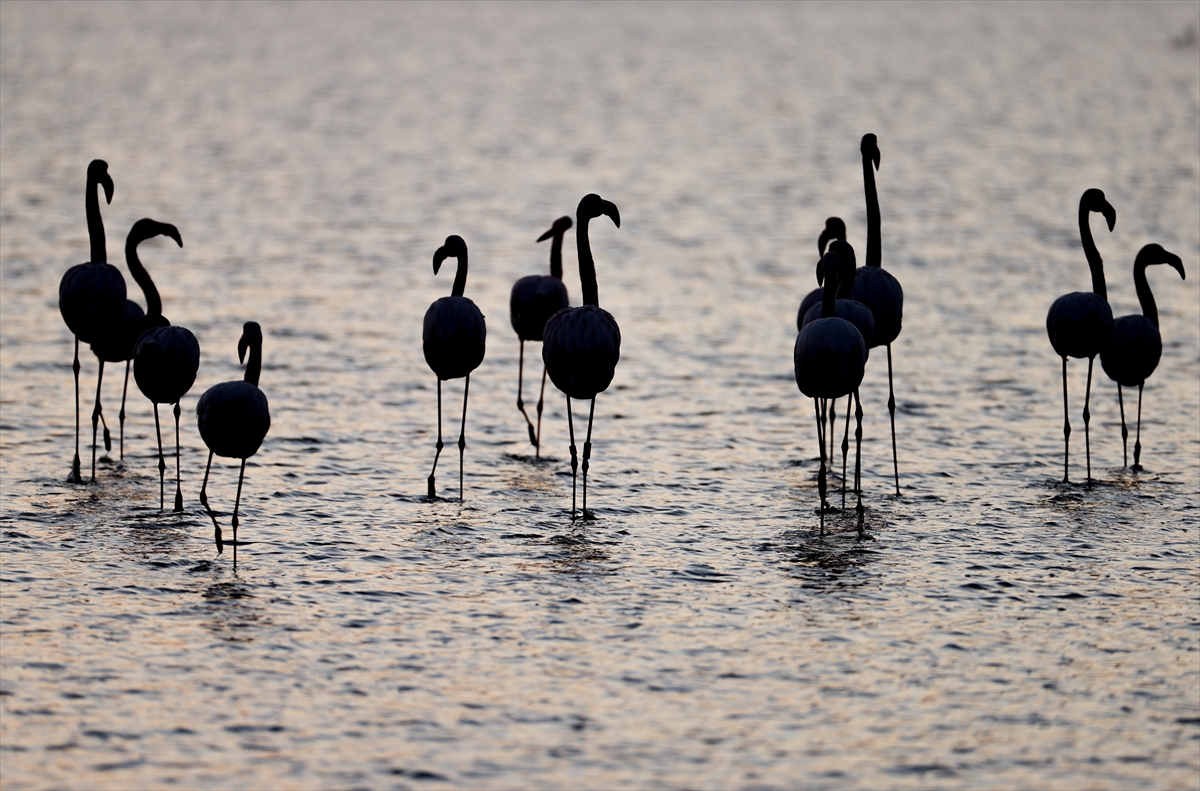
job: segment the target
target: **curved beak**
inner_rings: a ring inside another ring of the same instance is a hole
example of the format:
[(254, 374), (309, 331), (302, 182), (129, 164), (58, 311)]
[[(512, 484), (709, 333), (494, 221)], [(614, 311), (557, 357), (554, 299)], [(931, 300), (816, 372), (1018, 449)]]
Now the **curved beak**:
[(1176, 270), (1180, 275), (1182, 280), (1186, 280), (1186, 274), (1180, 257), (1172, 253), (1166, 252), (1165, 251), (1164, 261)]
[(245, 354), (249, 346), (249, 341), (244, 332), (238, 343), (238, 349), (239, 363), (244, 363), (245, 359)]
[(114, 184), (106, 170), (100, 180), (100, 183), (104, 189), (107, 203), (111, 204), (111, 201), (114, 190)]
[(161, 228), (161, 233), (176, 241), (178, 246), (182, 248), (183, 244), (180, 233), (175, 225), (164, 223)]
[(1116, 220), (1116, 214), (1115, 209), (1106, 200), (1101, 208), (1101, 211), (1107, 222), (1110, 232), (1114, 229)]
[(548, 239), (552, 238), (555, 234), (557, 229), (553, 227), (541, 235), (537, 240), (539, 243)]
[(827, 245), (830, 240), (830, 232), (827, 226), (820, 234), (818, 239), (819, 255), (823, 256)]
[[(818, 260), (816, 267), (816, 277), (818, 286), (824, 286), (824, 277), (823, 260)], [(822, 257), (824, 253), (822, 250)]]
[(616, 205), (608, 201), (601, 201), (601, 209), (602, 213), (610, 217), (618, 229), (621, 225), (619, 211)]
[(435, 275), (439, 272), (442, 263), (449, 255), (444, 246), (438, 248), (435, 252), (433, 259), (433, 271)]

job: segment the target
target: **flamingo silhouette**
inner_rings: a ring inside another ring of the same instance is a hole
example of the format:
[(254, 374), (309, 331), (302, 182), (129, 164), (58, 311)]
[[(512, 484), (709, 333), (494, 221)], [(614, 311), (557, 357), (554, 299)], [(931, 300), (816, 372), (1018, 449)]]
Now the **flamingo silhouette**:
[[(59, 308), (64, 321), (75, 337), (73, 370), (75, 383), (75, 452), (68, 483), (82, 483), (79, 452), (79, 371), (79, 341), (91, 343), (103, 333), (107, 325), (119, 323), (124, 314), (126, 301), (126, 285), (120, 272), (107, 262), (106, 244), (103, 222), (100, 214), (97, 189), (103, 187), (107, 202), (111, 203), (114, 187), (105, 161), (96, 159), (88, 165), (85, 198), (85, 208), (90, 241), (90, 261), (71, 267), (62, 277), (59, 288)], [(96, 432), (100, 416), (99, 395), (103, 372), (103, 360), (101, 360), (97, 386), (97, 398), (92, 417), (93, 431), (91, 480), (95, 481)]]
[(1122, 427), (1123, 453), (1123, 466), (1127, 465), (1127, 430), (1123, 405), (1122, 386), (1137, 386), (1139, 391), (1137, 425), (1133, 470), (1141, 470), (1140, 422), (1144, 382), (1154, 372), (1161, 357), (1162, 343), (1158, 325), (1157, 307), (1146, 277), (1146, 268), (1151, 265), (1168, 264), (1178, 271), (1182, 279), (1187, 279), (1180, 257), (1165, 250), (1159, 244), (1147, 244), (1136, 255), (1133, 271), (1134, 282), (1142, 313), (1123, 316), (1114, 320), (1109, 341), (1100, 353), (1102, 368), (1111, 379), (1117, 382)]
[(620, 215), (617, 206), (595, 194), (587, 194), (577, 206), (577, 250), (583, 297), (582, 306), (563, 308), (545, 324), (542, 355), (550, 380), (566, 395), (572, 474), (572, 500), (571, 519), (575, 520), (578, 459), (574, 436), (571, 398), (591, 400), (587, 432), (582, 459), (583, 487), (583, 519), (593, 518), (586, 508), (587, 476), (591, 451), (591, 438), (596, 396), (611, 384), (620, 354), (620, 329), (614, 318), (599, 306), (595, 265), (588, 236), (589, 220), (604, 215), (610, 216), (616, 227), (620, 228)]
[(198, 430), (210, 451), (199, 499), (212, 520), (218, 555), (223, 551), (222, 533), (214, 513), (209, 506), (206, 491), (213, 455), (241, 460), (237, 492), (231, 523), (233, 532), (234, 564), (236, 569), (237, 557), (240, 497), (247, 459), (257, 452), (270, 427), (269, 401), (258, 386), (262, 365), (262, 332), (259, 323), (249, 321), (243, 324), (243, 332), (238, 343), (238, 362), (246, 362), (245, 379), (225, 382), (212, 386), (202, 394), (197, 404)]
[(1087, 464), (1087, 483), (1091, 484), (1090, 465), (1090, 386), (1095, 356), (1103, 350), (1112, 333), (1114, 321), (1107, 297), (1102, 261), (1090, 231), (1089, 216), (1091, 212), (1101, 213), (1106, 219), (1110, 233), (1115, 226), (1116, 217), (1115, 210), (1107, 201), (1100, 189), (1087, 189), (1081, 197), (1078, 214), (1081, 240), (1091, 272), (1093, 292), (1074, 292), (1059, 297), (1051, 304), (1046, 321), (1046, 328), (1054, 350), (1062, 359), (1064, 407), (1064, 484), (1069, 482), (1069, 446), (1070, 428), (1067, 388), (1067, 357), (1089, 358), (1089, 365), (1083, 415)]
[(831, 217), (826, 220), (825, 227), (818, 239), (819, 256), (816, 266), (816, 277), (818, 284), (818, 288), (812, 290), (803, 299), (797, 314), (797, 331), (801, 330), (805, 322), (805, 318), (814, 306), (821, 304), (823, 296), (823, 281), (822, 260), (827, 244), (835, 240), (846, 240), (846, 228), (844, 223), (839, 217)]
[[(123, 461), (123, 432), (128, 380), (136, 342), (141, 333), (157, 325), (152, 319), (162, 314), (161, 299), (153, 281), (138, 258), (137, 247), (141, 242), (158, 235), (165, 235), (175, 240), (179, 247), (184, 246), (176, 226), (144, 218), (135, 223), (127, 237), (125, 251), (127, 265), (131, 274), (142, 290), (147, 303), (146, 311), (131, 300), (126, 299), (124, 313), (119, 323), (106, 324), (103, 331), (91, 344), (91, 349), (100, 360), (101, 373), (105, 362), (127, 362), (119, 415), (120, 429), (120, 457)], [(111, 449), (110, 431), (104, 424), (104, 440), (106, 451)], [(103, 422), (98, 389), (96, 410)]]
[(538, 243), (551, 237), (552, 241), (550, 256), (550, 275), (530, 275), (522, 277), (514, 284), (510, 299), (510, 311), (511, 323), (520, 340), (518, 388), (517, 406), (527, 423), (531, 443), (535, 446), (535, 455), (540, 456), (540, 437), (546, 375), (544, 367), (541, 389), (536, 409), (537, 417), (537, 431), (525, 410), (522, 394), (524, 343), (528, 341), (542, 341), (545, 324), (555, 313), (569, 305), (567, 290), (562, 281), (562, 259), (561, 252), (564, 233), (573, 226), (571, 218), (564, 216), (557, 219), (549, 230), (538, 238)]
[(437, 463), (444, 445), (441, 430), (441, 381), (465, 377), (462, 421), (458, 444), (460, 455), (460, 502), (463, 498), (463, 460), (465, 448), (465, 431), (470, 373), (479, 366), (485, 356), (486, 328), (483, 314), (473, 302), (464, 296), (468, 267), (468, 251), (464, 240), (457, 235), (447, 236), (444, 245), (435, 252), (433, 260), (433, 272), (437, 274), (444, 259), (455, 257), (458, 263), (451, 296), (440, 298), (431, 304), (424, 317), (423, 334), (423, 348), (425, 359), (437, 377), (438, 419), (438, 437), (434, 462), (428, 480), (428, 496), (431, 501), (436, 498), (435, 476)]
[(866, 305), (871, 310), (875, 325), (870, 347), (887, 346), (889, 393), (888, 407), (890, 416), (896, 495), (900, 496), (895, 425), (895, 400), (894, 396), (891, 346), (901, 332), (903, 309), (903, 290), (898, 280), (881, 267), (881, 219), (874, 172), (880, 165), (880, 155), (875, 134), (867, 133), (861, 140), (860, 147), (863, 168), (868, 230), (866, 253), (866, 265), (858, 270), (851, 298)]
[[(806, 324), (797, 337), (794, 349), (794, 369), (797, 386), (803, 394), (814, 399), (820, 449), (820, 465), (818, 483), (821, 501), (820, 512), (820, 531), (823, 536), (827, 486), (824, 427), (825, 419), (823, 401), (853, 394), (858, 403), (858, 389), (864, 375), (867, 356), (867, 345), (861, 333), (851, 322), (836, 316), (836, 294), (839, 258), (836, 252), (825, 253), (823, 264), (825, 281), (821, 317)], [(864, 510), (859, 486), (857, 507), (859, 540), (865, 537)], [(859, 417), (856, 439), (861, 451), (861, 403), (856, 411)]]

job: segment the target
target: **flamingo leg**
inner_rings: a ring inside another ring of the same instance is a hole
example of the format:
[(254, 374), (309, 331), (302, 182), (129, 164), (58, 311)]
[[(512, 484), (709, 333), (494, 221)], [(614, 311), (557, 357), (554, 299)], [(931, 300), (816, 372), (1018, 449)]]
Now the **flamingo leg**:
[(233, 533), (234, 561), (234, 568), (236, 571), (237, 559), (237, 549), (238, 543), (237, 534), (239, 523), (238, 512), (246, 462), (246, 460), (242, 458), (236, 497), (235, 498), (235, 506), (231, 521)]
[(857, 418), (856, 429), (856, 486), (858, 499), (856, 509), (858, 520), (858, 531), (857, 540), (861, 541), (866, 537), (865, 528), (865, 510), (862, 502), (861, 487), (857, 485), (861, 471), (861, 443), (862, 435), (861, 420), (863, 414), (857, 388), (853, 393), (856, 406), (856, 414)]
[(437, 379), (437, 409), (438, 437), (436, 445), (436, 451), (432, 469), (427, 481), (428, 491), (428, 498), (432, 500), (436, 499), (436, 492), (435, 475), (437, 463), (444, 445), (442, 438), (441, 409), (441, 379)]
[(180, 446), (179, 425), (181, 409), (177, 401), (174, 407), (176, 442), (176, 459), (177, 473), (176, 477), (177, 489), (175, 497), (174, 508), (174, 512), (183, 512), (183, 502), (181, 490), (180, 467)]
[(463, 499), (463, 480), (464, 454), (466, 445), (465, 438), (465, 424), (467, 412), (467, 408), (469, 387), (469, 374), (465, 377), (464, 394), (464, 399), (462, 420), (458, 445), (460, 456), (460, 503)]
[(1087, 381), (1087, 388), (1085, 392), (1085, 405), (1083, 413), (1083, 417), (1085, 428), (1085, 453), (1087, 465), (1087, 482), (1090, 487), (1092, 481), (1090, 473), (1090, 436), (1089, 432), (1090, 414), (1089, 406), (1090, 398), (1090, 385), (1094, 360), (1094, 356), (1089, 359), (1089, 365)]
[(214, 527), (214, 536), (218, 554), (223, 554), (223, 549), (222, 533), (216, 518), (216, 516), (209, 506), (206, 490), (208, 480), (213, 456), (213, 452), (210, 450), (199, 498), (201, 503), (212, 520)]
[(79, 380), (80, 366), (78, 350), (80, 341), (76, 335), (74, 359), (72, 367), (74, 376), (75, 388), (75, 451), (72, 466), (72, 470), (68, 478), (68, 483), (82, 483), (81, 468), (79, 452), (80, 417)]
[(540, 457), (540, 440), (542, 417), (544, 406), (544, 395), (547, 373), (545, 366), (543, 366), (543, 374), (540, 393), (536, 408), (537, 416), (537, 435), (535, 445), (535, 457)]
[(1123, 442), (1123, 468), (1128, 466), (1128, 460), (1127, 455), (1128, 451), (1127, 444), (1128, 432), (1125, 420), (1125, 415), (1123, 405), (1122, 385), (1118, 382), (1118, 394), (1121, 422), (1121, 434)]
[(1132, 469), (1139, 472), (1143, 469), (1140, 463), (1141, 444), (1140, 443), (1140, 424), (1142, 400), (1142, 396), (1144, 385), (1144, 380), (1139, 386), (1138, 410), (1137, 421), (1137, 429), (1134, 452), (1135, 461)]
[(1064, 402), (1064, 477), (1062, 483), (1069, 483), (1069, 440), (1071, 432), (1071, 427), (1069, 421), (1068, 393), (1067, 380), (1067, 356), (1062, 356), (1062, 371)]
[(820, 465), (818, 475), (818, 485), (821, 502), (819, 511), (820, 517), (820, 536), (824, 536), (824, 523), (826, 480), (824, 426), (824, 416), (821, 409), (822, 399), (814, 398), (814, 404), (818, 429), (818, 436), (820, 452)]
[(124, 381), (121, 408), (119, 412), (120, 436), (120, 461), (123, 461), (123, 430), (126, 414), (125, 410), (129, 375), (132, 360), (127, 360), (127, 364)]
[(530, 441), (536, 448), (538, 444), (538, 438), (535, 432), (535, 428), (526, 411), (522, 397), (523, 383), (523, 375), (524, 339), (520, 344), (519, 366), (518, 387), (517, 407), (521, 412), (526, 421), (529, 434)]
[(836, 398), (828, 400), (828, 419), (830, 428), (828, 433), (829, 449), (828, 455), (831, 466), (835, 455), (836, 429), (835, 430), (836, 410)]
[[(849, 447), (849, 440), (848, 442), (850, 419), (851, 413), (849, 399), (847, 403), (845, 426), (845, 431), (841, 447), (843, 456), (842, 479), (842, 505), (843, 511), (846, 507), (845, 497), (846, 499), (847, 459)], [(856, 480), (856, 489), (857, 487), (857, 478)]]
[(576, 499), (576, 474), (578, 461), (577, 456), (577, 449), (575, 443), (573, 429), (573, 419), (571, 407), (571, 399), (569, 395), (566, 397), (569, 432), (572, 479), (572, 496), (571, 519), (575, 521)]
[(582, 519), (587, 520), (595, 517), (587, 511), (587, 477), (589, 466), (589, 462), (591, 451), (591, 437), (595, 403), (596, 399), (594, 395), (590, 405), (588, 425), (582, 460), (582, 474), (583, 480), (582, 493)]
[(158, 411), (158, 403), (154, 401), (154, 407), (156, 434), (158, 445), (158, 467), (160, 474), (160, 510), (163, 510), (165, 506), (165, 469), (166, 467), (163, 455), (161, 439), (161, 434)]
[[(93, 434), (92, 439), (92, 464), (91, 481), (95, 481), (96, 458), (97, 446), (96, 442), (98, 426), (102, 415), (102, 410), (100, 398), (101, 394), (101, 388), (104, 366), (104, 361), (100, 359), (96, 395), (96, 399), (92, 417)], [(106, 450), (110, 447), (111, 442), (108, 436), (108, 430), (106, 425), (105, 428)]]
[(890, 417), (896, 494), (897, 497), (901, 496), (898, 475), (898, 461), (896, 437), (895, 424), (895, 403), (893, 387), (892, 357), (891, 350), (891, 344), (887, 344), (888, 371), (889, 381), (889, 395), (888, 406)]

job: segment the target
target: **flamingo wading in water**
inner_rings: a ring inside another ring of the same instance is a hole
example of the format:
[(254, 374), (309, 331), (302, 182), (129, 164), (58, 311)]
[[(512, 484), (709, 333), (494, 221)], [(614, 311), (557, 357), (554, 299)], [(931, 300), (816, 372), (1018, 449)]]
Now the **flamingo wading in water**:
[(1132, 314), (1114, 319), (1110, 340), (1100, 353), (1102, 368), (1111, 379), (1117, 382), (1121, 419), (1121, 431), (1123, 443), (1123, 467), (1127, 462), (1127, 430), (1123, 405), (1122, 386), (1138, 387), (1137, 433), (1134, 450), (1134, 471), (1141, 470), (1140, 425), (1143, 389), (1146, 379), (1154, 372), (1161, 357), (1162, 342), (1159, 330), (1157, 307), (1146, 277), (1146, 268), (1151, 265), (1170, 264), (1185, 280), (1186, 274), (1180, 257), (1165, 250), (1159, 244), (1148, 244), (1141, 249), (1135, 259), (1133, 276), (1142, 314)]
[(460, 455), (460, 502), (463, 498), (463, 462), (465, 447), (465, 431), (470, 373), (481, 364), (485, 354), (486, 330), (484, 316), (476, 305), (463, 295), (468, 271), (468, 251), (464, 239), (452, 234), (435, 253), (433, 259), (433, 270), (435, 275), (439, 272), (442, 261), (449, 257), (457, 258), (457, 269), (451, 295), (440, 298), (430, 305), (424, 317), (423, 332), (423, 350), (426, 361), (437, 377), (437, 391), (438, 437), (434, 462), (427, 482), (429, 500), (436, 499), (435, 475), (437, 463), (444, 445), (442, 438), (441, 382), (445, 380), (465, 377), (462, 420), (458, 444)]
[(586, 508), (587, 480), (591, 450), (591, 437), (596, 395), (609, 387), (619, 360), (621, 336), (618, 324), (610, 314), (599, 306), (595, 264), (591, 251), (588, 233), (590, 220), (605, 214), (620, 228), (620, 216), (617, 206), (595, 194), (587, 194), (577, 206), (577, 250), (583, 297), (582, 306), (563, 308), (545, 324), (542, 355), (550, 380), (566, 395), (572, 474), (572, 500), (571, 519), (575, 520), (578, 459), (574, 436), (571, 399), (591, 400), (588, 425), (582, 460), (583, 488), (583, 519), (592, 518)]
[(514, 284), (510, 299), (510, 311), (511, 323), (520, 340), (517, 407), (521, 412), (527, 423), (531, 443), (535, 446), (535, 455), (540, 455), (540, 437), (546, 375), (544, 368), (540, 393), (536, 408), (537, 420), (536, 430), (525, 410), (522, 394), (524, 348), (525, 341), (542, 341), (546, 322), (556, 313), (569, 305), (567, 290), (562, 281), (562, 243), (565, 232), (572, 227), (571, 217), (563, 216), (556, 220), (550, 230), (539, 237), (538, 242), (552, 238), (550, 257), (550, 275), (530, 275), (522, 277)]
[[(105, 161), (96, 159), (89, 164), (87, 171), (85, 206), (90, 245), (90, 261), (71, 267), (62, 277), (59, 288), (59, 310), (66, 324), (75, 337), (73, 370), (75, 383), (75, 452), (68, 482), (82, 483), (79, 452), (79, 371), (79, 341), (91, 343), (101, 335), (107, 325), (120, 323), (126, 304), (126, 286), (122, 274), (107, 262), (106, 243), (103, 222), (100, 214), (97, 189), (104, 188), (107, 203), (111, 203), (114, 186)], [(93, 431), (91, 481), (95, 480), (96, 434), (100, 416), (99, 395), (103, 372), (103, 360), (101, 360), (97, 386), (97, 398), (92, 417)]]
[(1067, 357), (1088, 358), (1089, 363), (1083, 415), (1087, 464), (1087, 482), (1091, 484), (1090, 465), (1090, 385), (1095, 357), (1104, 349), (1112, 333), (1114, 321), (1108, 301), (1102, 261), (1090, 231), (1089, 218), (1091, 212), (1101, 213), (1106, 219), (1110, 233), (1115, 226), (1116, 217), (1115, 210), (1107, 201), (1102, 190), (1089, 188), (1082, 194), (1079, 205), (1078, 217), (1081, 239), (1091, 273), (1093, 292), (1074, 292), (1058, 297), (1052, 304), (1047, 315), (1046, 328), (1054, 350), (1062, 359), (1064, 410), (1064, 484), (1069, 481), (1069, 446), (1070, 428), (1067, 387)]
[(243, 326), (243, 333), (238, 342), (238, 362), (246, 362), (245, 378), (215, 385), (204, 392), (197, 403), (198, 431), (210, 451), (199, 499), (212, 520), (218, 555), (223, 551), (222, 533), (214, 513), (209, 506), (206, 491), (213, 454), (241, 460), (238, 484), (231, 524), (233, 532), (234, 565), (236, 569), (237, 556), (240, 498), (247, 459), (257, 452), (270, 427), (269, 405), (266, 396), (258, 386), (262, 364), (262, 332), (259, 323), (248, 321)]

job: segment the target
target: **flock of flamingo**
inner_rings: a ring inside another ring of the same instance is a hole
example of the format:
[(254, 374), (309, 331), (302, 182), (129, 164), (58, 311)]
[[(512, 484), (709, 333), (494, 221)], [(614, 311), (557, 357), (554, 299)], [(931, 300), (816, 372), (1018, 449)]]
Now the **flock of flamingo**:
[[(897, 279), (882, 267), (880, 210), (874, 174), (881, 162), (875, 134), (865, 134), (860, 144), (867, 214), (866, 263), (859, 268), (842, 219), (830, 217), (818, 239), (817, 287), (802, 300), (793, 358), (798, 390), (813, 399), (819, 449), (820, 532), (823, 536), (828, 505), (827, 462), (833, 463), (836, 435), (836, 400), (847, 397), (842, 449), (842, 505), (845, 509), (851, 399), (854, 403), (856, 454), (854, 477), (858, 539), (866, 538), (861, 476), (862, 407), (858, 392), (871, 348), (887, 347), (894, 486), (900, 496), (891, 346), (903, 327), (903, 291)], [(572, 487), (571, 519), (593, 519), (587, 507), (587, 485), (596, 397), (611, 384), (620, 354), (621, 333), (615, 318), (599, 306), (595, 264), (589, 241), (589, 221), (604, 215), (620, 228), (618, 207), (594, 193), (580, 200), (575, 221), (561, 216), (537, 242), (550, 239), (550, 275), (529, 275), (516, 281), (510, 299), (511, 323), (520, 341), (517, 404), (539, 455), (546, 376), (566, 395)], [(79, 342), (89, 343), (100, 363), (93, 414), (91, 480), (95, 482), (97, 435), (101, 424), (106, 452), (113, 446), (99, 399), (105, 362), (127, 363), (118, 428), (123, 460), (125, 408), (130, 367), (139, 389), (154, 405), (160, 479), (160, 509), (165, 508), (165, 472), (158, 404), (173, 404), (176, 434), (176, 511), (184, 511), (179, 468), (179, 402), (196, 380), (201, 351), (194, 334), (164, 318), (160, 297), (136, 250), (142, 241), (163, 234), (183, 246), (177, 227), (145, 218), (135, 223), (126, 239), (126, 266), (146, 297), (146, 310), (127, 298), (124, 277), (108, 263), (98, 190), (111, 202), (114, 187), (105, 162), (95, 159), (87, 169), (86, 210), (92, 260), (69, 269), (60, 281), (59, 310), (75, 338), (75, 453), (69, 482), (83, 483), (79, 451)], [(1064, 483), (1069, 482), (1069, 416), (1066, 374), (1068, 357), (1089, 359), (1084, 415), (1087, 479), (1090, 486), (1090, 387), (1095, 356), (1118, 386), (1125, 465), (1129, 450), (1122, 387), (1138, 387), (1138, 411), (1133, 470), (1141, 470), (1140, 420), (1144, 383), (1158, 365), (1162, 350), (1156, 305), (1145, 275), (1147, 266), (1167, 263), (1185, 277), (1181, 258), (1152, 243), (1140, 249), (1134, 264), (1134, 282), (1143, 313), (1114, 319), (1107, 298), (1102, 262), (1089, 228), (1090, 213), (1101, 213), (1112, 231), (1117, 215), (1100, 190), (1088, 189), (1080, 200), (1079, 225), (1094, 291), (1066, 294), (1053, 302), (1045, 323), (1053, 348), (1063, 361), (1064, 435)], [(262, 330), (256, 322), (245, 322), (238, 346), (239, 361), (246, 362), (245, 379), (217, 384), (203, 393), (197, 405), (197, 429), (210, 451), (199, 499), (212, 521), (218, 554), (231, 543), (236, 567), (238, 515), (246, 461), (258, 451), (271, 425), (267, 398), (258, 385), (262, 364)], [(424, 316), (423, 355), (437, 378), (438, 440), (427, 484), (429, 500), (437, 500), (436, 469), (444, 443), (442, 437), (442, 381), (464, 378), (463, 408), (459, 438), (459, 500), (463, 498), (465, 432), (470, 376), (485, 356), (486, 328), (482, 312), (464, 295), (468, 268), (467, 244), (454, 234), (433, 254), (434, 275), (448, 257), (458, 261), (451, 295), (434, 301)], [(226, 541), (206, 495), (213, 454), (242, 462), (231, 523), (233, 541)], [(541, 341), (543, 370), (534, 423), (523, 402), (524, 344)], [(571, 308), (562, 278), (563, 235), (574, 225), (584, 304)], [(575, 441), (571, 399), (590, 401), (587, 430), (581, 459)], [(582, 508), (576, 509), (577, 481), (582, 471)]]

